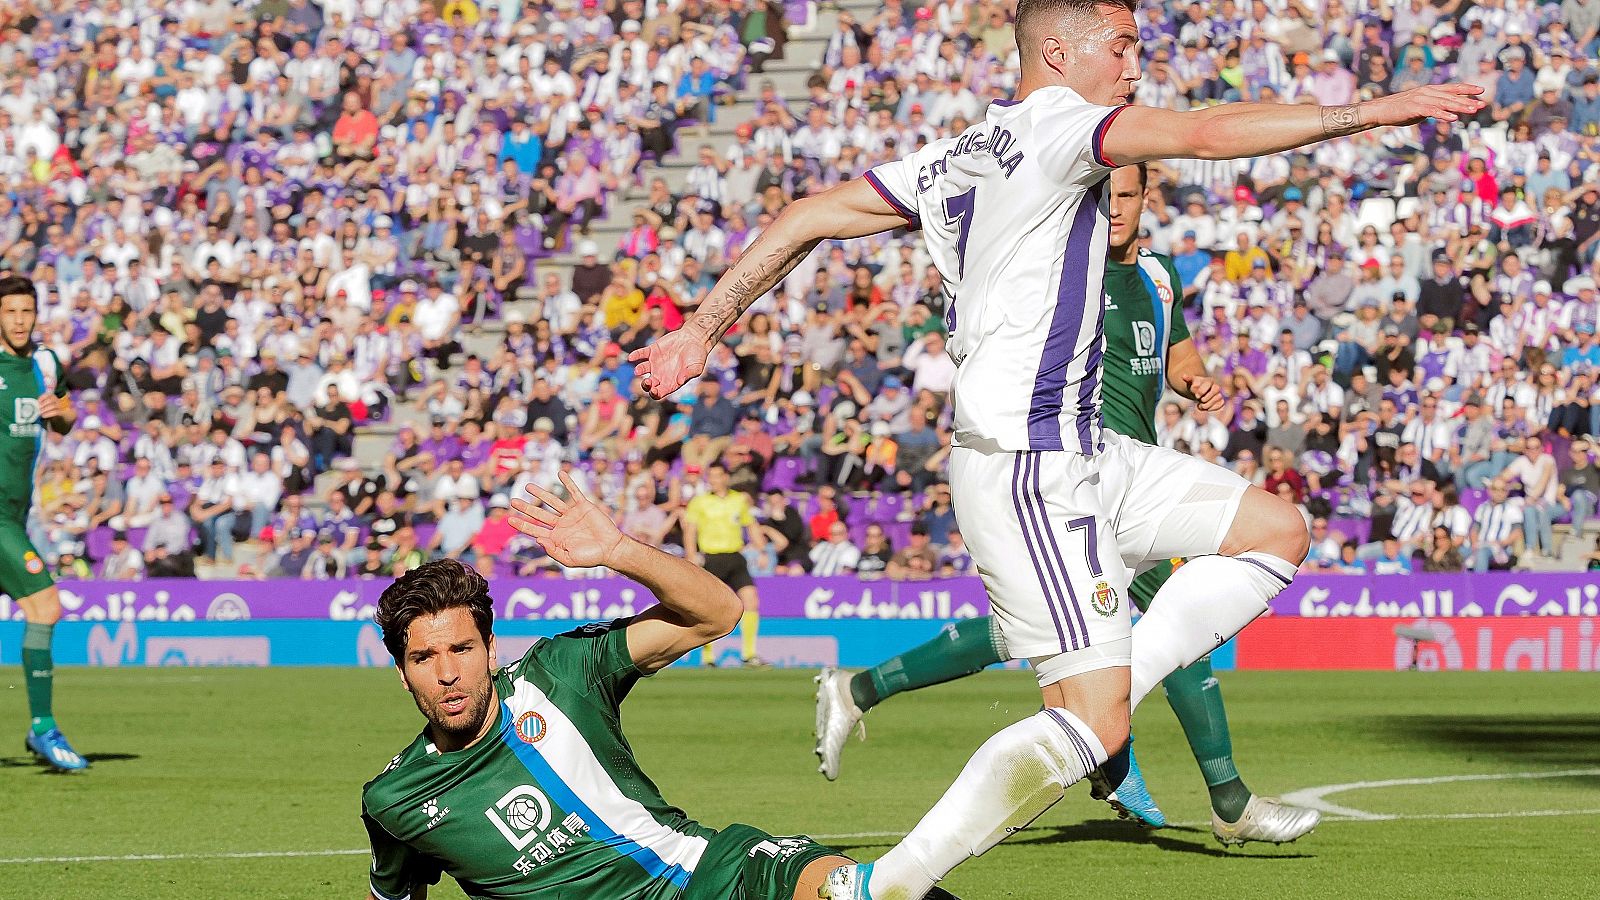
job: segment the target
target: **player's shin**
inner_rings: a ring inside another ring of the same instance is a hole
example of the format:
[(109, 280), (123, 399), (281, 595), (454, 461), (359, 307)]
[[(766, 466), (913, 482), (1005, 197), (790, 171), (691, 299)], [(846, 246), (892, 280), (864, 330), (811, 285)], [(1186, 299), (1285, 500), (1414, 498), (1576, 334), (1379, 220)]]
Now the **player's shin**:
[(873, 900), (917, 900), (961, 862), (981, 854), (1011, 834), (1027, 826), (1063, 796), (1065, 790), (1107, 759), (1104, 748), (1092, 729), (1065, 709), (1048, 708), (995, 734), (979, 748), (947, 792), (908, 835), (874, 865), (869, 886)]
[(1206, 656), (1267, 610), (1269, 602), (1290, 583), (1297, 566), (1269, 554), (1248, 551), (1235, 557), (1205, 556), (1192, 559), (1179, 568), (1157, 594), (1149, 611), (1133, 626), (1131, 707), (1135, 709), (1140, 701), (1169, 674)]
[(1008, 659), (1004, 640), (992, 616), (958, 621), (947, 626), (934, 639), (851, 677), (851, 694), (858, 707), (864, 712), (897, 693), (912, 691), (969, 676)]
[(37, 735), (45, 734), (56, 727), (52, 712), (53, 664), (51, 649), (53, 625), (33, 622), (25, 624), (21, 656), (27, 695), (32, 721), (32, 732)]
[(1182, 728), (1207, 785), (1213, 810), (1227, 822), (1236, 822), (1250, 799), (1250, 791), (1240, 777), (1233, 760), (1230, 734), (1220, 688), (1208, 660), (1203, 659), (1170, 674), (1162, 683), (1163, 690)]

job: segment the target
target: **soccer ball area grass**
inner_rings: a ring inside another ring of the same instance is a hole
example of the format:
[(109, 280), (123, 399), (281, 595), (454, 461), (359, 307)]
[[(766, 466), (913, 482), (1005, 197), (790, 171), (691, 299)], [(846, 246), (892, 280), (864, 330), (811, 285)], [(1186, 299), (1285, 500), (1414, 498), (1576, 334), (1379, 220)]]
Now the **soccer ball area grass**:
[[(1080, 785), (1032, 827), (955, 871), (945, 886), (966, 900), (1194, 896), (1283, 898), (1286, 886), (1305, 898), (1591, 896), (1600, 856), (1593, 839), (1600, 816), (1600, 729), (1593, 673), (1259, 673), (1221, 674), (1240, 772), (1253, 789), (1269, 795), (1344, 785), (1323, 798), (1369, 818), (1326, 817), (1314, 834), (1295, 844), (1222, 850), (1211, 837), (1204, 786), (1175, 719), (1158, 697), (1144, 704), (1135, 720), (1141, 766), (1151, 790), (1175, 826), (1153, 832), (1118, 821)], [(359, 790), (417, 733), (422, 720), (389, 671), (345, 669), (64, 669), (58, 670), (57, 714), (95, 758), (95, 767), (76, 779), (45, 778), (30, 759), (0, 756), (0, 785), (21, 815), (0, 846), (0, 895), (54, 898), (348, 898), (366, 891), (367, 848), (359, 816)], [(814, 771), (812, 671), (668, 671), (641, 683), (624, 706), (624, 727), (643, 767), (672, 802), (711, 826), (743, 821), (779, 835), (808, 833), (865, 861), (878, 857), (935, 802), (977, 746), (997, 729), (1037, 710), (1038, 691), (1027, 672), (1001, 671), (895, 698), (874, 711), (871, 741), (849, 743), (842, 778), (831, 785)], [(517, 827), (539, 820), (537, 801), (513, 798), (503, 813)], [(429, 897), (462, 898), (448, 877)], [(21, 719), (20, 690), (10, 691), (12, 715)]]

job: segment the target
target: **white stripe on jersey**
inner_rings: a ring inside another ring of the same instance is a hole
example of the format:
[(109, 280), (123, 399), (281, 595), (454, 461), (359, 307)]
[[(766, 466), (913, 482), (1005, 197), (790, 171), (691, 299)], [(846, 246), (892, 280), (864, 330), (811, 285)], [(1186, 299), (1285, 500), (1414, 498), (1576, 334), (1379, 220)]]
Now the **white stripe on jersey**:
[(1109, 220), (1100, 206), (1111, 164), (1099, 150), (1106, 129), (1123, 107), (1095, 106), (1067, 87), (1034, 90), (1025, 100), (991, 102), (985, 117), (958, 136), (935, 141), (903, 159), (874, 168), (865, 176), (889, 204), (922, 230), (928, 251), (942, 276), (948, 297), (949, 352), (958, 365), (954, 389), (957, 445), (992, 442), (1005, 451), (1068, 450), (1093, 456), (1100, 448), (1100, 373), (1103, 339), (1102, 286)]
[(514, 694), (505, 701), (514, 717), (533, 711), (543, 718), (553, 736), (572, 736), (568, 739), (553, 739), (542, 742), (538, 749), (545, 761), (571, 790), (615, 833), (651, 850), (669, 867), (675, 865), (692, 874), (707, 847), (706, 839), (677, 832), (657, 821), (643, 805), (624, 794), (595, 756), (591, 747), (581, 737), (581, 732), (539, 688), (525, 679), (513, 681)]
[(1426, 536), (1431, 526), (1432, 508), (1430, 504), (1419, 504), (1411, 501), (1407, 498), (1400, 498), (1393, 520), (1392, 535), (1403, 543), (1419, 541)]
[(1506, 541), (1510, 536), (1512, 531), (1523, 524), (1523, 514), (1521, 502), (1515, 498), (1510, 498), (1501, 503), (1489, 503), (1479, 507), (1474, 516), (1474, 523), (1478, 526), (1479, 532), (1479, 546)]
[(1159, 333), (1155, 334), (1154, 355), (1159, 362), (1162, 374), (1166, 372), (1168, 365), (1167, 351), (1170, 347), (1172, 326), (1175, 317), (1182, 316), (1182, 291), (1174, 284), (1167, 268), (1156, 255), (1142, 248), (1137, 255), (1137, 265), (1148, 286), (1153, 291), (1153, 309), (1157, 310), (1156, 325)]

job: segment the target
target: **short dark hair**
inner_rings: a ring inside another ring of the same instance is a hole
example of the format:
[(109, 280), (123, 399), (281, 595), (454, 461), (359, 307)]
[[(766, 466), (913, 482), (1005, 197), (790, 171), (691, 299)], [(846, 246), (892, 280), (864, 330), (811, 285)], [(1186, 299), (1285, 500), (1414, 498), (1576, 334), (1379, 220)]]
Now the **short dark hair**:
[(1018, 0), (1015, 17), (1014, 29), (1019, 50), (1023, 49), (1023, 43), (1035, 41), (1034, 31), (1050, 20), (1065, 15), (1089, 14), (1102, 6), (1119, 7), (1135, 14), (1138, 5), (1136, 0)]
[(473, 568), (457, 560), (443, 559), (424, 564), (404, 574), (382, 592), (374, 616), (374, 623), (381, 629), (384, 643), (397, 665), (401, 664), (405, 651), (409, 626), (418, 617), (438, 614), (460, 606), (468, 609), (486, 645), (491, 637), (494, 614), (487, 580)]
[(31, 279), (15, 274), (8, 274), (0, 277), (0, 298), (16, 295), (25, 295), (34, 299), (37, 307), (37, 299), (36, 286)]

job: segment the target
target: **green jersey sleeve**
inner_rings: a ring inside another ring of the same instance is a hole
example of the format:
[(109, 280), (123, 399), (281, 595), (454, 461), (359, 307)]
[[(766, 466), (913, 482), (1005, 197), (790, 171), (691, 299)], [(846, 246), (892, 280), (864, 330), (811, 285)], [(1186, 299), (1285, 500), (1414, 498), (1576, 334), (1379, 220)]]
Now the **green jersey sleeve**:
[(1190, 338), (1191, 334), (1187, 325), (1185, 313), (1186, 300), (1181, 289), (1182, 281), (1170, 256), (1161, 255), (1160, 259), (1177, 291), (1172, 303), (1168, 345), (1170, 347)]
[(409, 900), (412, 893), (419, 885), (430, 885), (439, 882), (442, 870), (439, 865), (393, 836), (379, 823), (364, 811), (362, 818), (368, 832), (372, 855), (370, 874), (370, 886), (372, 894), (380, 900)]
[(618, 708), (630, 690), (644, 674), (637, 668), (628, 650), (626, 632), (633, 619), (629, 618), (591, 624), (535, 644), (513, 669), (513, 677), (522, 676), (529, 665), (537, 665), (552, 677), (594, 698), (600, 705), (614, 711)]

